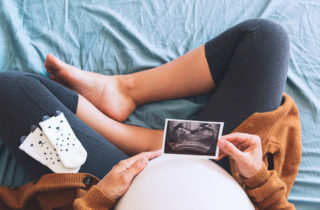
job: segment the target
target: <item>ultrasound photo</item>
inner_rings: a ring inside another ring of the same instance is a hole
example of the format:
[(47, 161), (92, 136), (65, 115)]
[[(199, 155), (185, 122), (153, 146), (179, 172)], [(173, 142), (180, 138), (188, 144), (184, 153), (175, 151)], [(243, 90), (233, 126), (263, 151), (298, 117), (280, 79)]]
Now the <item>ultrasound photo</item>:
[(164, 154), (176, 154), (195, 157), (206, 157), (214, 159), (218, 157), (218, 153), (217, 140), (221, 137), (222, 133), (223, 126), (223, 122), (194, 121), (190, 120), (186, 120), (166, 119), (165, 132), (163, 144), (163, 150)]

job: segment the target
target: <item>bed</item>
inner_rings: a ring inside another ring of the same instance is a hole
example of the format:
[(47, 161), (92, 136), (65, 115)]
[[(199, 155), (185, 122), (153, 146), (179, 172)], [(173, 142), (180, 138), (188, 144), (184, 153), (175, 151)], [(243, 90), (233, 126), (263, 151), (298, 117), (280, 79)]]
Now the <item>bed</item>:
[[(0, 1), (0, 72), (14, 69), (31, 72), (47, 76), (43, 63), (47, 54), (52, 53), (66, 62), (83, 69), (108, 75), (125, 74), (139, 71), (163, 64), (178, 57), (212, 38), (231, 26), (244, 20), (252, 18), (266, 18), (277, 22), (286, 28), (291, 41), (291, 56), (287, 83), (285, 91), (293, 97), (299, 108), (300, 117), (302, 126), (302, 160), (297, 178), (289, 197), (290, 202), (294, 203), (299, 210), (320, 209), (320, 62), (320, 1), (316, 0), (222, 0), (218, 1), (204, 0), (89, 0), (70, 1), (66, 0), (55, 1), (45, 0), (16, 0), (14, 1)], [(165, 118), (177, 118), (184, 119), (189, 118), (206, 103), (208, 95), (158, 102), (144, 105), (138, 108), (125, 123), (152, 128), (163, 128)], [(0, 140), (0, 185), (19, 185), (28, 181), (28, 177), (23, 170), (15, 161)]]

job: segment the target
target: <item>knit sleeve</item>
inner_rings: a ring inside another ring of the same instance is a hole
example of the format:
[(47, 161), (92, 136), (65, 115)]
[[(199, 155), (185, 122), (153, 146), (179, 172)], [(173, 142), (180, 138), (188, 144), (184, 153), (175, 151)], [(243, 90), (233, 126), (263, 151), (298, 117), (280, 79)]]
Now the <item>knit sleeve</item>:
[(116, 201), (105, 196), (99, 189), (96, 185), (95, 185), (91, 187), (91, 188), (83, 197), (75, 199), (73, 206), (75, 210), (81, 210), (85, 209), (90, 210), (101, 209), (105, 209), (107, 210), (112, 208), (116, 202)]
[(246, 192), (255, 206), (259, 209), (265, 209), (276, 210), (280, 209), (287, 210), (291, 210), (295, 209), (294, 205), (288, 202), (286, 195), (287, 188), (284, 182), (279, 179), (276, 171), (268, 171), (264, 164), (262, 168), (254, 177), (247, 179), (242, 178), (245, 184), (246, 188)]

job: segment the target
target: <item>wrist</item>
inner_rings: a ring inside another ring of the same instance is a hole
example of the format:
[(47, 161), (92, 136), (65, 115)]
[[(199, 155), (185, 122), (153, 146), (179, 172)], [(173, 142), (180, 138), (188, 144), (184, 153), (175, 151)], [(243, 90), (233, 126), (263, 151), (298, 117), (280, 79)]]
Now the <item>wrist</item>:
[(89, 209), (99, 209), (102, 207), (108, 207), (108, 209), (113, 207), (115, 205), (116, 201), (116, 200), (109, 197), (105, 195), (105, 194), (97, 185), (93, 185), (87, 193), (82, 197), (81, 198), (84, 202), (89, 204), (91, 208)]
[(261, 186), (267, 182), (269, 178), (269, 174), (267, 169), (264, 163), (261, 168), (255, 175), (250, 178), (246, 178), (242, 176), (240, 177), (247, 187), (251, 189), (256, 188)]
[(246, 174), (242, 174), (242, 175), (245, 179), (249, 179), (253, 177), (259, 173), (261, 171), (263, 164), (262, 159), (260, 163), (257, 163), (250, 168), (250, 170), (248, 170)]
[(101, 181), (98, 183), (97, 183), (96, 187), (98, 188), (101, 193), (103, 193), (104, 196), (112, 200), (116, 200), (119, 199), (111, 194), (113, 193), (110, 193), (110, 189), (109, 191), (105, 184), (103, 184), (103, 180)]

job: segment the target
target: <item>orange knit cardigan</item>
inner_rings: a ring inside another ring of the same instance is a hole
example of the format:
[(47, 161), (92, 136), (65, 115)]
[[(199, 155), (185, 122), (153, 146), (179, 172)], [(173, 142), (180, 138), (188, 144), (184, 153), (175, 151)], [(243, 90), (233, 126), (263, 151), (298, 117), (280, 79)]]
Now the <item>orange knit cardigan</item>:
[[(283, 104), (277, 109), (273, 111), (265, 113), (256, 113), (251, 116), (235, 129), (234, 132), (244, 132), (259, 135), (262, 141), (263, 155), (264, 165), (257, 175), (249, 179), (245, 179), (238, 174), (234, 166), (234, 160), (230, 159), (230, 164), (233, 177), (241, 184), (253, 203), (257, 209), (295, 209), (295, 207), (286, 200), (292, 187), (297, 174), (301, 157), (301, 131), (298, 110), (291, 97), (285, 94), (283, 95)], [(117, 202), (105, 196), (96, 185), (99, 179), (92, 175), (83, 173), (76, 174), (46, 174), (39, 179), (19, 187), (0, 187), (0, 209), (54, 209), (109, 209)]]

